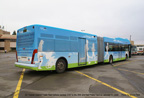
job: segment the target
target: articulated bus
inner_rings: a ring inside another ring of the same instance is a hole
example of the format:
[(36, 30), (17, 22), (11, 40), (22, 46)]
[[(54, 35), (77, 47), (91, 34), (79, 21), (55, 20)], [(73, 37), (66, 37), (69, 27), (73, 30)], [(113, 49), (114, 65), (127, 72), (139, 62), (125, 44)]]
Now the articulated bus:
[(131, 47), (131, 54), (133, 55), (137, 55), (137, 46), (133, 45)]
[(118, 38), (99, 37), (96, 35), (79, 32), (75, 31), (58, 28), (54, 27), (39, 25), (31, 25), (22, 28), (17, 31), (16, 53), (16, 59), (15, 66), (17, 67), (35, 70), (37, 71), (50, 70), (56, 70), (56, 72), (60, 73), (65, 71), (66, 69), (71, 68), (86, 66), (88, 66), (96, 64), (103, 62), (104, 63), (111, 63), (116, 61), (125, 60), (129, 58), (130, 54), (130, 42), (128, 39)]

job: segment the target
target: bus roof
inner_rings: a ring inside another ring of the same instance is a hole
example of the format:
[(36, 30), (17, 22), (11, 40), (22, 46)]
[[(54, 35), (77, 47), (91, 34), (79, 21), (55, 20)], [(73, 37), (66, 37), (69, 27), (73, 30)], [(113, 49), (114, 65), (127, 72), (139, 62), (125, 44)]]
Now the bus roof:
[[(27, 28), (35, 26), (40, 27), (51, 29), (53, 31), (55, 30), (58, 31), (56, 30), (64, 32), (68, 32), (72, 33), (77, 34), (76, 36), (82, 35), (82, 37), (87, 38), (93, 38), (98, 36), (96, 35), (87, 33), (76, 31), (66, 29), (60, 28), (49, 26), (42, 25), (38, 24), (36, 24), (32, 25), (26, 26), (17, 30), (20, 31), (24, 30), (24, 28), (25, 28), (29, 27)], [(104, 38), (104, 42), (118, 43), (125, 44), (130, 44), (130, 41), (128, 39), (120, 38), (114, 38), (102, 37)]]
[(104, 37), (104, 42), (119, 43), (122, 44), (130, 44), (130, 41), (128, 39), (120, 38), (112, 38)]
[(26, 26), (17, 30), (20, 31), (24, 29), (24, 28), (31, 27), (35, 26), (48, 28), (60, 30), (64, 31), (77, 33), (85, 35), (95, 36), (96, 38), (97, 35), (87, 33), (76, 31), (66, 29), (55, 27), (42, 25), (38, 24), (36, 24), (32, 25)]

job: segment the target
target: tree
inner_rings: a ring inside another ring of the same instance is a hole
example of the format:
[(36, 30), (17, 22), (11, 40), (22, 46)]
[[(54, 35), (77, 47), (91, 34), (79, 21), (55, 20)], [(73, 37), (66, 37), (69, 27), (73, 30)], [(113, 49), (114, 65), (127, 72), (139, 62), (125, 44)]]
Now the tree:
[(16, 31), (14, 31), (12, 35), (16, 35)]
[(4, 29), (4, 26), (1, 28)]

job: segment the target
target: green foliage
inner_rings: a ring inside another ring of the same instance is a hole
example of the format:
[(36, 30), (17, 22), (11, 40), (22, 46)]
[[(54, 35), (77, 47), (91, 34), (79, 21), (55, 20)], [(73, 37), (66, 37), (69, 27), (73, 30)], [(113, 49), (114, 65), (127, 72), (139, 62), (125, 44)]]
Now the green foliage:
[(14, 31), (12, 35), (16, 35), (16, 31)]

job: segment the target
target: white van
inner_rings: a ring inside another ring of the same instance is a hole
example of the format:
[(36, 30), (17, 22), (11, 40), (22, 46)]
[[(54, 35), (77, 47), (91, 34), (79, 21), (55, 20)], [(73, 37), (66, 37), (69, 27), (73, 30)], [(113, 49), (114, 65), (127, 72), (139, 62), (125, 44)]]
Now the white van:
[(137, 47), (137, 54), (144, 54), (144, 47)]

